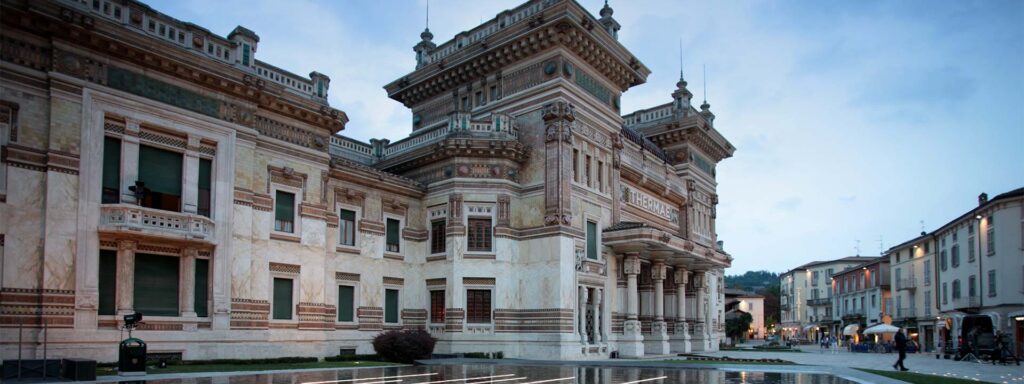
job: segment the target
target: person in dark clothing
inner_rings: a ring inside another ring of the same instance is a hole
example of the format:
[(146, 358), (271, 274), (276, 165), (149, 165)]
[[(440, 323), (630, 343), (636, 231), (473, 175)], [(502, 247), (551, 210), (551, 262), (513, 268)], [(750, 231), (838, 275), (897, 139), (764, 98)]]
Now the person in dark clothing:
[(906, 368), (903, 363), (906, 357), (906, 353), (908, 340), (904, 333), (903, 327), (895, 334), (895, 340), (896, 348), (898, 352), (899, 356), (897, 361), (892, 367), (901, 371), (906, 371), (910, 370)]

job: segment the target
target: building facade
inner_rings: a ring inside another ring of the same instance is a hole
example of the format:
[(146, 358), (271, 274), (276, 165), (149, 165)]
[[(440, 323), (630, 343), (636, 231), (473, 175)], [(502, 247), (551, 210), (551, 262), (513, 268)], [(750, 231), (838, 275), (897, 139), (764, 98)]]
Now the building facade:
[(875, 324), (892, 322), (892, 314), (890, 264), (888, 257), (882, 256), (835, 274), (832, 278), (834, 320), (839, 322), (834, 331), (837, 335), (841, 334), (847, 336), (846, 329), (855, 329), (861, 331)]
[(800, 266), (780, 275), (780, 305), (782, 328), (785, 335), (799, 337), (806, 340), (816, 340), (823, 336), (834, 335), (840, 324), (836, 324), (834, 313), (832, 278), (835, 274), (874, 259), (875, 257), (851, 256), (833, 260), (812, 262)]
[(888, 249), (884, 256), (889, 258), (891, 274), (890, 284), (894, 310), (891, 312), (894, 325), (905, 327), (909, 337), (920, 345), (924, 351), (936, 351), (938, 341), (935, 337), (935, 328), (938, 311), (934, 299), (937, 291), (935, 281), (935, 256), (938, 251), (933, 236), (923, 233), (918, 237)]
[[(49, 356), (115, 360), (123, 314), (144, 312), (145, 322), (136, 333), (153, 352), (180, 354), (185, 359), (315, 356), (372, 352), (371, 339), (385, 329), (426, 329), (438, 339), (437, 353), (504, 351), (506, 356), (538, 359), (630, 357), (717, 349), (724, 330), (724, 270), (732, 261), (717, 239), (715, 166), (735, 150), (716, 128), (708, 102), (695, 109), (682, 76), (667, 104), (622, 115), (619, 97), (651, 72), (616, 39), (619, 26), (607, 5), (596, 18), (572, 0), (531, 0), (439, 45), (427, 29), (415, 47), (416, 69), (385, 86), (389, 96), (412, 110), (412, 133), (405, 140), (362, 142), (339, 135), (349, 118), (326, 102), (331, 79), (321, 73), (300, 76), (255, 59), (260, 36), (240, 26), (225, 38), (134, 1), (3, 1), (0, 114), (3, 154), (0, 175), (0, 277), (0, 342), (16, 346), (21, 328), (27, 328), (23, 353), (41, 355), (42, 328), (46, 326)], [(3, 348), (2, 358), (14, 358), (18, 348)]]
[(726, 315), (728, 316), (730, 311), (741, 311), (750, 314), (752, 318), (746, 337), (748, 339), (763, 339), (766, 335), (764, 304), (764, 296), (746, 291), (726, 288)]

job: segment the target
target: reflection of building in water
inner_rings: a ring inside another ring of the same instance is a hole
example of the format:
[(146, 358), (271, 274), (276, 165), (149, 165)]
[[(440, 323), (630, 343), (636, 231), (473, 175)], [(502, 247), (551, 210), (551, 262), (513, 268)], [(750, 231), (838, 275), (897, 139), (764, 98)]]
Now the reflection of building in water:
[[(621, 115), (620, 94), (645, 81), (650, 71), (616, 39), (619, 27), (608, 5), (595, 17), (573, 0), (531, 0), (439, 45), (426, 30), (415, 48), (417, 67), (384, 87), (390, 97), (411, 109), (411, 134), (406, 139), (363, 142), (340, 136), (348, 116), (328, 105), (329, 77), (316, 72), (302, 77), (258, 60), (259, 35), (240, 26), (225, 38), (160, 13), (137, 1), (55, 1), (22, 6), (18, 1), (2, 1), (4, 81), (0, 87), (0, 136), (4, 154), (0, 177), (0, 251), (3, 255), (2, 326), (50, 327), (51, 357), (93, 356), (102, 361), (114, 361), (121, 315), (140, 310), (147, 319), (136, 335), (149, 342), (149, 351), (191, 359), (314, 356), (372, 352), (369, 340), (383, 330), (424, 328), (438, 339), (437, 353), (502, 352), (509, 357), (586, 359), (715, 350), (723, 336), (723, 271), (731, 262), (716, 235), (716, 165), (735, 150), (716, 128), (708, 103), (696, 107), (682, 77), (665, 104)], [(3, 343), (13, 343), (13, 332), (3, 332)], [(3, 348), (3, 358), (11, 358), (15, 348)]]

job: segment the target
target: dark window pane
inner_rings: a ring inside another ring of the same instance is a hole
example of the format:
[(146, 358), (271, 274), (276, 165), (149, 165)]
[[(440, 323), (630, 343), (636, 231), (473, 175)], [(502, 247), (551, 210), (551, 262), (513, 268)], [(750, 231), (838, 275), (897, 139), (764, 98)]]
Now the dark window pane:
[(273, 283), (273, 319), (278, 320), (289, 320), (292, 318), (293, 284), (292, 279), (274, 278)]
[(211, 217), (212, 175), (212, 161), (208, 159), (200, 159), (199, 162), (198, 199), (198, 207), (197, 211), (199, 215)]
[(492, 231), (490, 218), (470, 218), (468, 220), (467, 241), (468, 245), (467, 247), (469, 251), (482, 252), (487, 252), (491, 251), (491, 239), (492, 241), (491, 231)]
[(116, 274), (117, 252), (113, 250), (101, 250), (99, 257), (98, 301), (98, 315), (116, 315)]
[(491, 323), (491, 290), (467, 290), (467, 323)]
[(433, 254), (446, 252), (446, 220), (436, 220), (431, 223), (431, 253)]
[(289, 192), (277, 191), (275, 199), (275, 230), (283, 232), (293, 232), (295, 195)]
[(430, 292), (430, 322), (436, 323), (440, 323), (444, 322), (445, 316), (445, 290), (435, 290)]
[(389, 218), (386, 221), (386, 251), (391, 252), (400, 252), (400, 246), (399, 220)]
[(180, 259), (176, 257), (136, 253), (135, 258), (134, 281), (134, 309), (148, 316), (179, 316), (179, 267)]
[(592, 259), (597, 259), (597, 223), (587, 221), (587, 242), (586, 246), (587, 258)]
[(339, 244), (353, 246), (355, 242), (355, 211), (341, 209), (339, 215)]
[(143, 197), (142, 206), (164, 210), (180, 211), (180, 206), (182, 186), (182, 154), (153, 147), (142, 145), (139, 149), (139, 181), (143, 181), (146, 192)]
[(347, 322), (353, 322), (354, 306), (354, 286), (339, 286), (338, 303), (338, 321)]
[(105, 137), (104, 142), (102, 181), (102, 203), (119, 203), (120, 185), (121, 145), (120, 140), (110, 137)]
[(209, 259), (195, 259), (195, 275), (194, 298), (194, 310), (198, 317), (208, 317), (208, 312), (209, 266)]
[(398, 290), (390, 289), (386, 289), (385, 294), (385, 310), (384, 321), (387, 323), (398, 323), (398, 313), (399, 309), (398, 300)]

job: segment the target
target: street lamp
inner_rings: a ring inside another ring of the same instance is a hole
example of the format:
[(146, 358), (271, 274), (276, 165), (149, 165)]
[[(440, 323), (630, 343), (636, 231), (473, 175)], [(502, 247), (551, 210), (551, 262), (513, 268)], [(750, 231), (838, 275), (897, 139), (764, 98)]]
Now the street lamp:
[(975, 218), (978, 224), (977, 229), (977, 239), (978, 247), (977, 245), (978, 275), (978, 291), (977, 289), (979, 303), (978, 307), (979, 313), (983, 306), (983, 286), (982, 282), (983, 276), (983, 269), (982, 265), (984, 256), (982, 254), (981, 244), (982, 242), (981, 238), (982, 230), (981, 225), (982, 219), (982, 215), (976, 214)]

